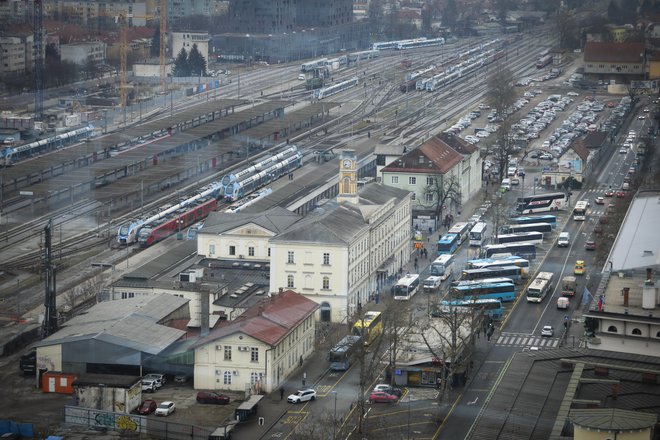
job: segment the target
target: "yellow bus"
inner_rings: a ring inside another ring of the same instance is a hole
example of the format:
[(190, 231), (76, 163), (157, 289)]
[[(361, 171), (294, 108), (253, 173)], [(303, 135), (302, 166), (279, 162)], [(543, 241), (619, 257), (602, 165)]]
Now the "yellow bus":
[(373, 311), (367, 311), (361, 319), (356, 322), (353, 327), (353, 334), (357, 335), (362, 337), (365, 345), (371, 344), (382, 332), (382, 321), (381, 312)]

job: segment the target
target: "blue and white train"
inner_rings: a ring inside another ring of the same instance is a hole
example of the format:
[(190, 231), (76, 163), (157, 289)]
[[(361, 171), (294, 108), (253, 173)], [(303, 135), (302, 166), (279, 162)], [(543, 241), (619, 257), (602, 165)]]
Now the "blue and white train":
[(331, 86), (316, 90), (312, 93), (314, 98), (320, 100), (353, 87), (359, 83), (358, 77), (354, 77), (350, 79), (336, 84)]
[(90, 137), (93, 133), (94, 127), (90, 125), (52, 136), (51, 137), (7, 149), (2, 156), (4, 165), (8, 166), (20, 159), (27, 158), (36, 154), (39, 154), (56, 149), (62, 148), (66, 145), (81, 141)]
[(421, 37), (421, 38), (401, 40), (392, 41), (384, 42), (377, 42), (372, 44), (372, 50), (382, 50), (397, 49), (399, 44), (404, 44), (424, 41), (428, 39), (425, 37)]
[(434, 38), (430, 39), (425, 39), (417, 41), (409, 41), (399, 42), (396, 46), (396, 50), (402, 50), (413, 49), (417, 48), (435, 46), (444, 45), (446, 39), (442, 38)]
[[(198, 205), (201, 200), (212, 198), (235, 202), (284, 175), (302, 166), (302, 154), (296, 146), (290, 146), (284, 151), (269, 157), (239, 172), (223, 176), (220, 180), (203, 187), (200, 192), (174, 205), (162, 206), (146, 218), (133, 220), (119, 227), (117, 234), (117, 241), (122, 244), (131, 244), (137, 242), (141, 228), (148, 228), (161, 223), (167, 218), (179, 215), (183, 212)], [(263, 193), (263, 197), (270, 193)]]

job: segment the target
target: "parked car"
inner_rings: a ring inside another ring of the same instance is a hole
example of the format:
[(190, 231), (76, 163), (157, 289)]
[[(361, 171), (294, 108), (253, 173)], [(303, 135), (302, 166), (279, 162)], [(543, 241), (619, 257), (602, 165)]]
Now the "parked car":
[(207, 391), (199, 391), (196, 397), (196, 401), (200, 403), (218, 404), (225, 405), (230, 402), (230, 398), (225, 395), (213, 392)]
[(156, 385), (157, 389), (162, 387), (165, 384), (166, 380), (165, 376), (162, 374), (155, 373), (151, 373), (144, 376), (143, 375), (143, 380), (154, 380)]
[(399, 398), (395, 395), (389, 394), (385, 392), (379, 391), (373, 391), (369, 396), (369, 402), (374, 403), (395, 403)]
[(144, 392), (154, 392), (159, 388), (157, 384), (155, 379), (143, 379), (141, 382), (141, 390)]
[(541, 336), (546, 337), (552, 337), (554, 334), (554, 329), (552, 326), (548, 325), (547, 325), (543, 327), (541, 331)]
[(147, 415), (151, 414), (155, 412), (158, 406), (156, 401), (151, 399), (146, 399), (138, 406), (136, 412), (141, 415)]
[(402, 391), (400, 388), (392, 387), (391, 385), (387, 384), (379, 384), (374, 387), (373, 391), (376, 392), (383, 392), (394, 395), (398, 397), (402, 396)]
[(306, 389), (304, 390), (299, 390), (295, 393), (288, 396), (287, 398), (287, 402), (295, 404), (300, 403), (307, 401), (315, 400), (316, 396), (315, 390), (311, 389)]
[(603, 196), (598, 196), (600, 197), (596, 197), (595, 202), (595, 204), (600, 205), (604, 205), (605, 201)]
[(591, 240), (587, 240), (585, 244), (585, 250), (596, 250), (597, 246), (595, 241)]
[(184, 374), (177, 374), (176, 376), (175, 374), (174, 381), (176, 383), (186, 383), (188, 380), (188, 376)]
[(163, 401), (158, 407), (154, 413), (158, 416), (167, 416), (173, 413), (174, 412), (176, 407), (174, 402), (170, 401)]

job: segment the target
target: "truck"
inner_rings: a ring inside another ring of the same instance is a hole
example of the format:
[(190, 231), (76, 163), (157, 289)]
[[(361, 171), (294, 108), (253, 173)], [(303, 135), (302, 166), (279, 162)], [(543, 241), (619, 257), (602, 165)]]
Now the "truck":
[(22, 371), (24, 375), (32, 375), (36, 374), (36, 350), (33, 350), (28, 353), (20, 357), (19, 366), (20, 370)]
[(565, 297), (559, 297), (557, 300), (557, 309), (561, 309), (565, 310), (569, 308), (570, 304), (570, 302), (569, 298)]
[(573, 297), (576, 292), (576, 276), (565, 276), (562, 280), (562, 288), (561, 293), (562, 297)]

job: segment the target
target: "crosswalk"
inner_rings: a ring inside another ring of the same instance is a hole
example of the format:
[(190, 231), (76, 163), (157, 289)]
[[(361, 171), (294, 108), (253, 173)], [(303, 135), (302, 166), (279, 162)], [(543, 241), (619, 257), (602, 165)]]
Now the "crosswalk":
[(537, 347), (540, 349), (549, 349), (558, 347), (559, 343), (559, 338), (552, 338), (536, 336), (535, 335), (523, 334), (504, 333), (499, 336), (495, 345), (513, 347)]

